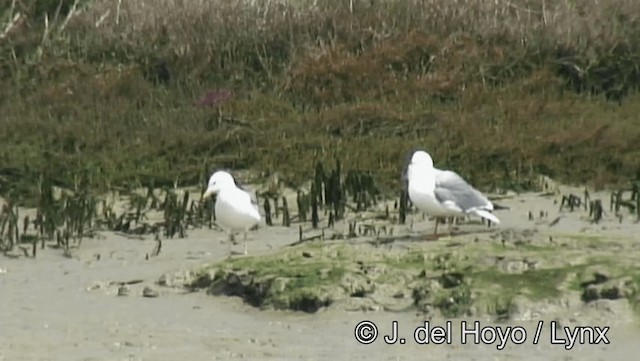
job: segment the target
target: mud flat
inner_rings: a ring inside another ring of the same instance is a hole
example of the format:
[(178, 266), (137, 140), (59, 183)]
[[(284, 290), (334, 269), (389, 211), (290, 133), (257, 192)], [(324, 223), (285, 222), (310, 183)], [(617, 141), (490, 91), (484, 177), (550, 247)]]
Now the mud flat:
[[(637, 312), (640, 276), (640, 237), (635, 215), (623, 208), (609, 213), (609, 192), (591, 193), (591, 199), (601, 199), (605, 213), (599, 222), (593, 222), (582, 204), (572, 211), (565, 207), (560, 211), (561, 195), (582, 194), (582, 189), (561, 187), (558, 192), (509, 195), (495, 201), (511, 209), (496, 212), (503, 223), (491, 227), (475, 222), (459, 222), (452, 238), (429, 239), (434, 222), (413, 213), (404, 225), (398, 225), (392, 202), (389, 218), (381, 217), (386, 205), (378, 204), (379, 211), (366, 214), (347, 213), (347, 220), (326, 228), (326, 215), (320, 215), (320, 229), (294, 222), (288, 227), (263, 225), (249, 236), (248, 255), (229, 255), (229, 251), (242, 251), (242, 244), (228, 245), (225, 234), (214, 229), (190, 229), (186, 238), (163, 239), (161, 253), (150, 257), (157, 244), (152, 236), (133, 237), (107, 232), (83, 241), (81, 246), (65, 252), (51, 247), (40, 251), (35, 259), (16, 251), (0, 259), (0, 360), (175, 360), (183, 357), (196, 360), (320, 360), (331, 359), (432, 360), (607, 360), (613, 358), (633, 361), (640, 350)], [(488, 345), (473, 343), (473, 336), (467, 336), (467, 344), (461, 344), (462, 321), (493, 327), (523, 326), (514, 337), (517, 342), (527, 332), (522, 344), (508, 342), (499, 350), (500, 339)], [(414, 331), (428, 320), (432, 328), (451, 322), (451, 343), (419, 345), (414, 341)], [(360, 344), (354, 337), (355, 326), (365, 319), (379, 326), (378, 338), (371, 345)], [(592, 333), (584, 332), (583, 341), (599, 341), (598, 345), (576, 342), (569, 351), (561, 340), (578, 326), (593, 326)], [(393, 320), (398, 321), (398, 334), (406, 344), (386, 345), (383, 337), (391, 333)], [(556, 322), (555, 339), (558, 344), (552, 344), (551, 322)], [(540, 321), (539, 343), (533, 342)], [(606, 329), (607, 344), (598, 335)], [(299, 225), (306, 241), (300, 243)]]

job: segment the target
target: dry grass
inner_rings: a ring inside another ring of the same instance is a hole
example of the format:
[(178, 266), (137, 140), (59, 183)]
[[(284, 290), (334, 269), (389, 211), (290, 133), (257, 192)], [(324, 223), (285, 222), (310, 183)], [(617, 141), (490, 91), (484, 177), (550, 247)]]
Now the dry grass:
[[(308, 176), (314, 159), (343, 158), (344, 166), (374, 170), (388, 190), (399, 186), (400, 163), (408, 151), (417, 146), (433, 151), (438, 165), (455, 167), (482, 186), (520, 186), (532, 172), (541, 172), (570, 181), (604, 184), (640, 176), (637, 145), (640, 138), (636, 89), (639, 83), (640, 4), (632, 0), (521, 0), (325, 1), (295, 0), (249, 1), (107, 0), (77, 1), (32, 0), (0, 4), (0, 102), (3, 118), (0, 124), (0, 184), (21, 193), (33, 188), (32, 176), (48, 168), (61, 184), (69, 183), (74, 172), (88, 169), (101, 175), (105, 187), (126, 182), (165, 184), (202, 181), (203, 172), (214, 167), (249, 167), (265, 172), (280, 170), (293, 184)], [(212, 89), (231, 89), (233, 97), (215, 106), (197, 106), (198, 99)], [(309, 166), (303, 168), (289, 163), (295, 160)]]

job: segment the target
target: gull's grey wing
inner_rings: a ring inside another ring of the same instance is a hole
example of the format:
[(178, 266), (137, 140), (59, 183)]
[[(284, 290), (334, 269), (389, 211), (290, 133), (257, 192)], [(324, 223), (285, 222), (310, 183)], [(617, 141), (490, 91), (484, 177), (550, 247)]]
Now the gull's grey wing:
[(440, 203), (451, 202), (464, 211), (475, 208), (480, 208), (492, 210), (492, 203), (480, 192), (467, 183), (463, 178), (453, 171), (436, 170), (436, 183), (434, 192), (436, 198)]

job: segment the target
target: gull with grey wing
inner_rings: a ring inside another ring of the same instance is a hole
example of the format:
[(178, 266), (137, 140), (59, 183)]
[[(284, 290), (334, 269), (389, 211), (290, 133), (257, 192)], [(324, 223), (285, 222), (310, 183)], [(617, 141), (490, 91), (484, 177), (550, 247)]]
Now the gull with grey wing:
[[(411, 201), (419, 210), (436, 218), (434, 234), (437, 234), (438, 217), (474, 215), (484, 218), (499, 225), (500, 221), (492, 212), (494, 208), (492, 203), (480, 192), (470, 185), (458, 174), (449, 170), (442, 170), (434, 167), (432, 157), (422, 149), (413, 153), (407, 172), (408, 186), (408, 194)], [(448, 230), (451, 235), (451, 223)]]

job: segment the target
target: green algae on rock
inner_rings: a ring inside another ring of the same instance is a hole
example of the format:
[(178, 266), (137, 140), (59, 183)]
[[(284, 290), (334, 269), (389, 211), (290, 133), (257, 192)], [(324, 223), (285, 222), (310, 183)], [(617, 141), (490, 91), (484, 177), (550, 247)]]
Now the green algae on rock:
[[(552, 253), (554, 248), (562, 248), (562, 244), (547, 244), (498, 250), (497, 241), (485, 242), (456, 242), (454, 246), (441, 242), (416, 242), (396, 247), (391, 245), (377, 246), (365, 243), (330, 241), (315, 241), (288, 248), (273, 254), (229, 259), (200, 269), (191, 284), (192, 288), (207, 289), (210, 294), (238, 296), (251, 305), (262, 308), (286, 309), (313, 313), (324, 307), (341, 307), (348, 309), (355, 304), (392, 311), (415, 310), (431, 317), (444, 317), (487, 316), (498, 319), (530, 317), (561, 308), (566, 297), (586, 303), (601, 299), (628, 299), (631, 304), (637, 303), (638, 278), (619, 271), (614, 261), (604, 262), (610, 256), (584, 257), (570, 262), (558, 252)], [(611, 279), (594, 284), (591, 280), (598, 265), (602, 265)]]

